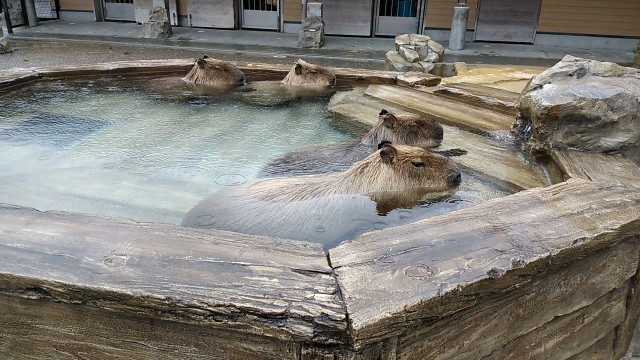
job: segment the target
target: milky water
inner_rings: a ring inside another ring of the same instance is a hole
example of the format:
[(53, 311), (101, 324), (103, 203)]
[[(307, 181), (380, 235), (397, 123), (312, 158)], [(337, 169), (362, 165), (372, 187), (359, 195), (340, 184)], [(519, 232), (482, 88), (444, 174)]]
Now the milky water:
[(326, 99), (298, 102), (271, 108), (255, 107), (237, 100), (238, 93), (227, 96), (201, 96), (190, 94), (167, 101), (161, 96), (144, 91), (145, 80), (95, 79), (91, 80), (39, 83), (1, 97), (0, 130), (0, 202), (33, 207), (42, 210), (52, 209), (128, 218), (140, 221), (180, 223), (185, 213), (204, 197), (222, 188), (244, 183), (254, 178), (261, 167), (273, 158), (289, 150), (311, 144), (331, 143), (348, 140), (349, 136), (331, 127), (326, 119)]

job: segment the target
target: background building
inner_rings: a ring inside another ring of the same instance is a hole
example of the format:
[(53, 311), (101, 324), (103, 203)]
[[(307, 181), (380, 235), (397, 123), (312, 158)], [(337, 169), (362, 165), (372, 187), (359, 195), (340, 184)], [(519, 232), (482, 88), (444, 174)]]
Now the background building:
[[(470, 9), (468, 24), (467, 41), (504, 42), (591, 48), (607, 48), (623, 50), (635, 50), (640, 36), (640, 0), (468, 0), (467, 5)], [(425, 33), (440, 41), (448, 41), (453, 9), (458, 4), (458, 0), (322, 0), (326, 35), (367, 36), (392, 36), (404, 33)], [(299, 32), (302, 7), (302, 0), (169, 0), (172, 25), (180, 26), (232, 29), (254, 29), (268, 31)], [(64, 20), (133, 21), (140, 23), (146, 21), (153, 0), (35, 0), (39, 17), (50, 9)], [(19, 4), (21, 0), (5, 0), (11, 4)]]

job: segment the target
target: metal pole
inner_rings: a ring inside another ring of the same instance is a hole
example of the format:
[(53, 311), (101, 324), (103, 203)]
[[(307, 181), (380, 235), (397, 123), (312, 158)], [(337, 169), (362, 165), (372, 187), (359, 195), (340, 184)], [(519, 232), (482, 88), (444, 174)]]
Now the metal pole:
[(3, 15), (5, 19), (8, 34), (13, 34), (12, 26), (10, 18), (7, 4), (7, 0), (0, 0), (1, 4), (2, 2)]
[(302, 6), (302, 13), (301, 20), (303, 23), (307, 16), (307, 0), (301, 0)]
[(38, 21), (37, 16), (35, 5), (35, 0), (26, 0), (25, 3), (25, 8), (27, 16), (28, 24), (29, 26), (34, 27), (38, 25)]

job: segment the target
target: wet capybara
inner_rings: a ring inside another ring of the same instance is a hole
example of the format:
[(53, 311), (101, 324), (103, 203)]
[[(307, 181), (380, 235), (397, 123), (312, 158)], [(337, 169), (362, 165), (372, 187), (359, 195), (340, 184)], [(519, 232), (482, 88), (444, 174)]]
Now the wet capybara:
[(311, 99), (329, 96), (335, 93), (336, 78), (334, 74), (322, 67), (317, 65), (311, 64), (299, 59), (295, 61), (294, 66), (282, 81), (258, 81), (249, 83), (243, 90), (240, 100), (246, 103), (257, 106), (277, 106), (284, 105), (296, 100), (305, 99)]
[(294, 63), (293, 67), (282, 81), (282, 83), (288, 86), (319, 87), (336, 87), (336, 77), (332, 72), (321, 66), (309, 63), (298, 58)]
[(221, 86), (237, 86), (245, 84), (245, 75), (235, 65), (229, 62), (211, 58), (206, 54), (201, 58), (197, 59), (193, 67), (187, 75), (182, 79), (187, 82), (200, 85)]
[(261, 235), (266, 235), (319, 242), (326, 245), (355, 236), (362, 227), (363, 222), (377, 223), (376, 217), (399, 208), (412, 208), (421, 201), (452, 195), (461, 183), (461, 176), (458, 167), (450, 158), (427, 151), (421, 148), (404, 145), (393, 145), (386, 141), (381, 143), (381, 148), (355, 164), (346, 171), (328, 174), (258, 180), (238, 187), (226, 188), (204, 199), (187, 213), (182, 223), (183, 227), (212, 228)]
[[(346, 142), (328, 145), (319, 145), (311, 146), (289, 152), (275, 159), (266, 165), (259, 173), (258, 177), (275, 176), (308, 175), (339, 171), (345, 170), (357, 161), (362, 160), (376, 150), (377, 145), (384, 139), (388, 140), (395, 144), (401, 144), (420, 147), (426, 149), (439, 146), (443, 139), (443, 128), (439, 123), (431, 119), (415, 115), (395, 115), (382, 108), (378, 122), (361, 140), (354, 140)], [(463, 155), (466, 151), (457, 149), (443, 151), (443, 155), (452, 156)]]

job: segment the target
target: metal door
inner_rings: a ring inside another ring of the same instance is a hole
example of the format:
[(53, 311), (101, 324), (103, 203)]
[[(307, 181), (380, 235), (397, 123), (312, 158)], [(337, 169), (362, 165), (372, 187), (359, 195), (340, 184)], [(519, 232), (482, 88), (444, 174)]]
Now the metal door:
[(322, 0), (323, 6), (323, 19), (325, 23), (324, 34), (335, 35), (347, 35), (370, 36), (372, 31), (373, 7), (373, 0), (352, 0), (348, 1), (340, 0)]
[(424, 6), (424, 0), (378, 0), (376, 5), (377, 9), (376, 30), (374, 35), (392, 35), (418, 33), (420, 32), (420, 27)]
[(38, 20), (59, 19), (58, 9), (56, 7), (55, 1), (51, 0), (35, 0), (35, 5), (36, 13)]
[(242, 26), (243, 28), (279, 30), (280, 18), (280, 7), (279, 0), (243, 0), (242, 5)]
[(479, 6), (476, 24), (475, 37), (476, 41), (512, 42), (521, 43), (533, 43), (534, 41), (540, 10), (541, 0), (521, 0), (517, 1), (509, 0), (479, 0)]
[(236, 15), (234, 7), (234, 0), (188, 0), (187, 7), (189, 26), (196, 27), (221, 28), (232, 29), (236, 27)]
[(129, 21), (135, 21), (135, 16), (134, 5), (133, 0), (104, 0), (104, 9), (105, 13), (104, 15), (106, 20)]

